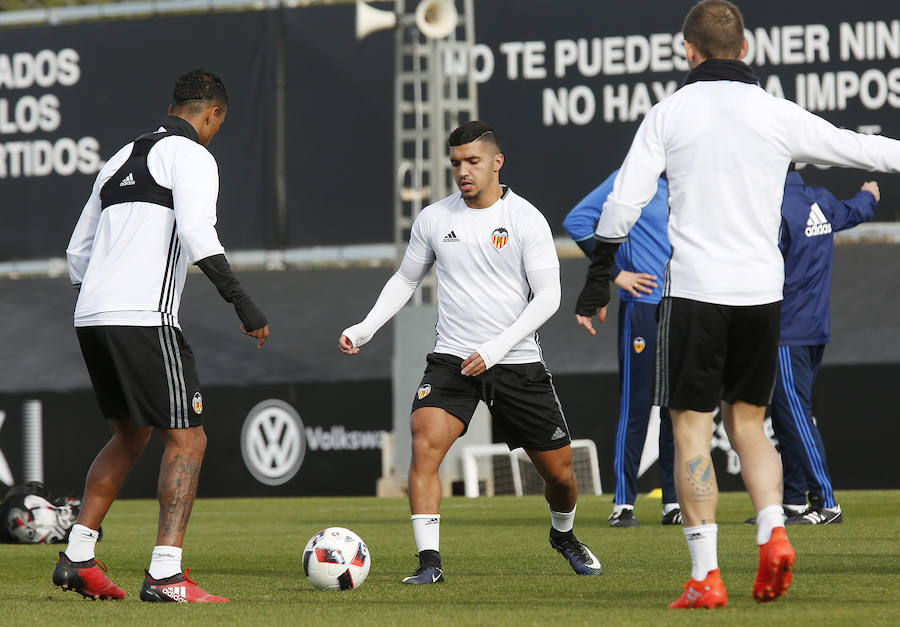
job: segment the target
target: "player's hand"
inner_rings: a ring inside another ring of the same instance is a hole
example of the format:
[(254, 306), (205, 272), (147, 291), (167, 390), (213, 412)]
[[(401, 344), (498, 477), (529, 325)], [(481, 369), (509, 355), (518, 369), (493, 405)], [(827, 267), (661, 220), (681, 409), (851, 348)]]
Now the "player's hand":
[(258, 339), (257, 348), (261, 348), (266, 341), (270, 333), (268, 324), (262, 327), (262, 328), (251, 331), (247, 331), (245, 325), (241, 324), (240, 328), (243, 333), (251, 337)]
[[(591, 316), (584, 316), (576, 314), (576, 321), (579, 325), (584, 327), (592, 336), (596, 335), (596, 331), (593, 327)], [(599, 323), (605, 322), (607, 314), (607, 305), (598, 310), (596, 315)]]
[(484, 360), (478, 352), (474, 352), (462, 363), (461, 374), (465, 376), (478, 376), (486, 371)]
[(637, 298), (642, 298), (641, 291), (645, 294), (651, 294), (657, 286), (656, 277), (657, 276), (645, 273), (635, 273), (621, 270), (614, 280), (615, 285), (628, 292)]
[(358, 354), (360, 349), (354, 346), (351, 340), (345, 335), (341, 335), (339, 339), (339, 349), (344, 353), (349, 355), (353, 355)]
[(869, 181), (864, 183), (861, 187), (861, 191), (867, 191), (871, 193), (875, 198), (876, 202), (880, 202), (880, 189), (878, 183), (875, 181)]

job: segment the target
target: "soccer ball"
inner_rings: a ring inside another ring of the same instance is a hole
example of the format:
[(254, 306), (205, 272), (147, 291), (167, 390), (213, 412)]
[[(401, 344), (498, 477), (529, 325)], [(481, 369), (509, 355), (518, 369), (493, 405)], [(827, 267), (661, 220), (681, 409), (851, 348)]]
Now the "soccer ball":
[(302, 561), (304, 572), (312, 585), (318, 589), (348, 590), (359, 587), (365, 580), (370, 570), (371, 558), (368, 548), (361, 538), (351, 530), (341, 527), (329, 527), (315, 534), (308, 542), (303, 552)]

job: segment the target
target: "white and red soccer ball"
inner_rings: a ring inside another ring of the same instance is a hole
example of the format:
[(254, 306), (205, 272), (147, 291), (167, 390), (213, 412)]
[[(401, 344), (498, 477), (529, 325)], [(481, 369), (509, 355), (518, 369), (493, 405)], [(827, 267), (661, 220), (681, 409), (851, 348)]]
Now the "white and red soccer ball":
[(309, 541), (303, 551), (302, 560), (304, 572), (312, 585), (318, 589), (348, 590), (359, 587), (367, 577), (371, 564), (371, 558), (368, 548), (361, 538), (351, 530), (341, 527), (329, 527), (315, 534)]

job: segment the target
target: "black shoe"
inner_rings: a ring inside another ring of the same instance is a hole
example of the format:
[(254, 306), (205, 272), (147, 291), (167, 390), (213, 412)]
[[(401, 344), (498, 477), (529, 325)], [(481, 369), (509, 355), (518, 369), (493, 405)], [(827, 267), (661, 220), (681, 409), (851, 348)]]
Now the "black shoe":
[(640, 525), (639, 521), (635, 518), (633, 509), (629, 508), (624, 508), (612, 513), (608, 519), (611, 527), (639, 527)]
[(840, 506), (836, 505), (833, 509), (824, 507), (817, 509), (809, 508), (797, 515), (786, 520), (784, 524), (801, 525), (830, 524), (840, 524), (842, 521), (842, 511)]
[(661, 525), (683, 525), (683, 519), (680, 508), (676, 508), (665, 514), (662, 516)]
[(825, 500), (823, 495), (818, 493), (810, 492), (808, 494), (809, 507), (812, 509), (819, 510), (824, 507)]
[(421, 563), (412, 575), (403, 579), (401, 583), (416, 585), (440, 583), (444, 582), (443, 572), (441, 566), (441, 560), (439, 552), (431, 550), (421, 551), (418, 557)]
[(580, 575), (590, 576), (602, 574), (602, 567), (600, 562), (587, 546), (582, 543), (577, 539), (572, 531), (561, 532), (551, 528), (549, 538), (550, 545), (565, 557), (575, 572)]
[[(806, 514), (807, 510), (799, 511), (799, 512), (786, 506), (783, 506), (783, 509), (785, 517), (785, 524), (797, 524), (796, 521), (792, 522), (791, 521)], [(751, 525), (756, 524), (756, 517), (750, 517), (744, 521), (745, 524), (749, 524)]]

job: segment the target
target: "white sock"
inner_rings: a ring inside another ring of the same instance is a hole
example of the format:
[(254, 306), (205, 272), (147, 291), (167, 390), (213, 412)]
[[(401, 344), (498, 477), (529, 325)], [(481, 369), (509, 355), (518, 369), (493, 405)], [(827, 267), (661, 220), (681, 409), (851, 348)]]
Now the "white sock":
[(680, 509), (679, 503), (675, 502), (676, 503), (667, 503), (663, 504), (663, 509), (662, 511), (663, 515), (667, 515), (670, 512), (676, 509)]
[(416, 546), (418, 551), (430, 550), (439, 551), (440, 515), (436, 514), (412, 514), (411, 518)]
[(717, 524), (709, 524), (692, 527), (685, 527), (683, 531), (686, 538), (692, 561), (692, 578), (699, 582), (704, 580), (709, 572), (718, 568), (717, 555)]
[(785, 514), (781, 505), (770, 505), (765, 507), (757, 513), (756, 520), (758, 528), (757, 533), (757, 544), (762, 545), (766, 543), (770, 540), (773, 528), (778, 527), (784, 527), (785, 521)]
[(629, 509), (633, 510), (635, 505), (631, 504), (614, 504), (614, 510), (613, 514), (617, 514), (619, 512), (623, 510)]
[(178, 547), (162, 545), (159, 545), (154, 547), (148, 571), (151, 577), (158, 580), (170, 577), (182, 572), (181, 566), (182, 548)]
[(551, 523), (552, 528), (561, 532), (568, 532), (573, 530), (575, 514), (577, 508), (577, 504), (570, 512), (558, 512), (550, 509)]
[(71, 528), (68, 541), (68, 545), (65, 553), (69, 560), (75, 562), (80, 562), (87, 561), (95, 557), (95, 546), (99, 536), (98, 531), (92, 530), (80, 524), (76, 524)]

